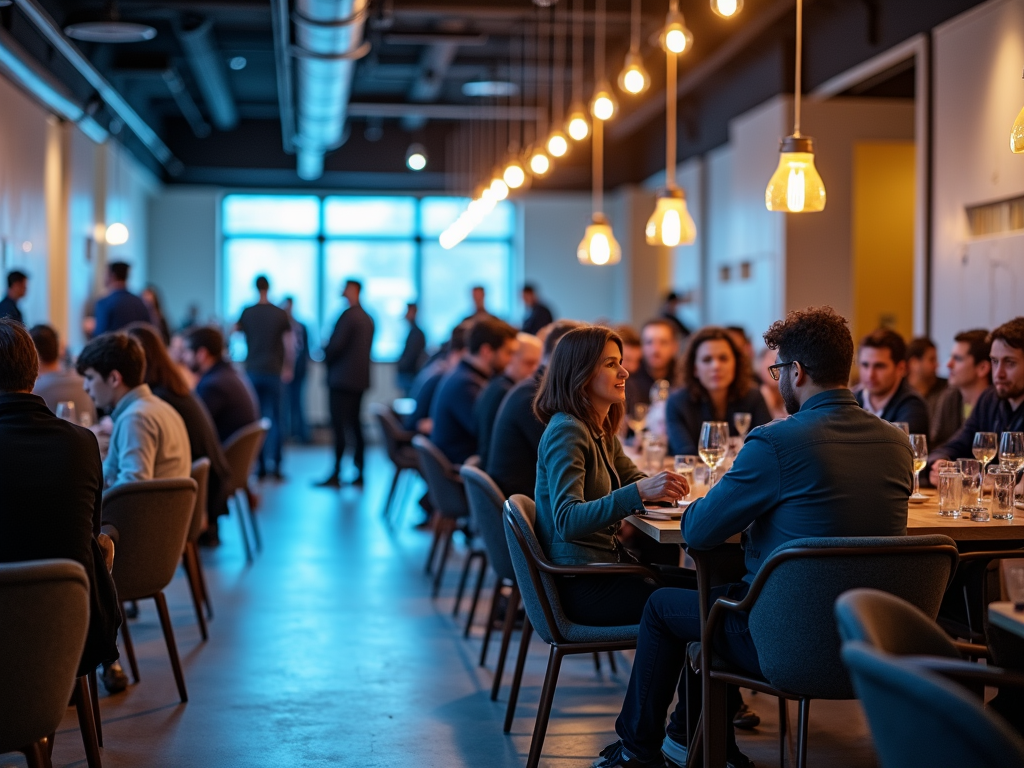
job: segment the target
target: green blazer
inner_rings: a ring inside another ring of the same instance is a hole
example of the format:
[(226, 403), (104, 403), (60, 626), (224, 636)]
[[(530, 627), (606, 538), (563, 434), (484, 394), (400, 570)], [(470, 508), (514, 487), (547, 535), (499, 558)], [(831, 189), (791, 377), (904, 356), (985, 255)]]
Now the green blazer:
[(539, 446), (535, 496), (536, 508), (536, 533), (545, 552), (554, 563), (570, 565), (598, 562), (619, 562), (619, 551), (614, 536), (621, 520), (643, 506), (636, 482), (646, 477), (624, 453), (619, 439), (594, 436), (584, 423), (565, 413), (557, 413), (546, 427)]

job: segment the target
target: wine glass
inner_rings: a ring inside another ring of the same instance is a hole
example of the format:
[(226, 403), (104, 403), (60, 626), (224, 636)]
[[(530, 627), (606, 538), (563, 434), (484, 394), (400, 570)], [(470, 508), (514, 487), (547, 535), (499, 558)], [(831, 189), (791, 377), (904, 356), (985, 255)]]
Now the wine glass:
[[(1016, 483), (1017, 473), (1024, 464), (1024, 432), (1003, 432), (1001, 436), (1000, 445), (999, 456), (1001, 464), (1005, 465), (1013, 472), (1014, 478), (1014, 483)], [(1013, 502), (1016, 504), (1016, 497)]]
[(635, 435), (639, 435), (644, 430), (649, 409), (649, 405), (645, 403), (640, 402), (635, 403), (631, 413), (627, 420), (630, 428)]
[(988, 463), (992, 461), (997, 455), (997, 435), (993, 432), (977, 432), (974, 438), (972, 451), (974, 456), (981, 463), (983, 474)]
[(736, 412), (734, 415), (734, 424), (741, 440), (744, 439), (750, 428), (752, 416), (750, 413), (742, 412)]
[(909, 436), (910, 434), (910, 430), (909, 423), (905, 422), (890, 422), (893, 426), (899, 429)]
[(55, 411), (55, 415), (59, 418), (77, 424), (75, 403), (72, 401), (62, 401), (57, 403)]
[(725, 459), (728, 451), (729, 431), (728, 422), (703, 422), (701, 430), (698, 451), (701, 458), (710, 469), (709, 487), (713, 487), (717, 481), (715, 470)]
[(911, 434), (909, 437), (913, 455), (914, 482), (913, 487), (913, 492), (909, 499), (917, 501), (926, 499), (927, 497), (920, 493), (919, 478), (919, 473), (927, 466), (928, 451), (926, 435), (920, 434)]

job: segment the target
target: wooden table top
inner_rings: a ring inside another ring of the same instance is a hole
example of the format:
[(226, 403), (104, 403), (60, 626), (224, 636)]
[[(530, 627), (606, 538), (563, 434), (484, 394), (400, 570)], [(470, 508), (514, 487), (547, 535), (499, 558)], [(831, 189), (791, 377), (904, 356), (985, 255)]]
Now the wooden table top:
[[(967, 519), (938, 516), (937, 493), (923, 488), (922, 493), (929, 497), (927, 501), (917, 504), (910, 504), (908, 510), (908, 535), (944, 534), (957, 541), (972, 541), (1024, 539), (1024, 511), (1018, 509), (1014, 520), (992, 520), (988, 522), (975, 522)], [(633, 515), (626, 518), (628, 522), (659, 542), (685, 544), (678, 520), (651, 520)]]
[(994, 602), (989, 604), (989, 619), (992, 624), (1024, 638), (1024, 612), (1018, 612), (1014, 610), (1013, 602)]

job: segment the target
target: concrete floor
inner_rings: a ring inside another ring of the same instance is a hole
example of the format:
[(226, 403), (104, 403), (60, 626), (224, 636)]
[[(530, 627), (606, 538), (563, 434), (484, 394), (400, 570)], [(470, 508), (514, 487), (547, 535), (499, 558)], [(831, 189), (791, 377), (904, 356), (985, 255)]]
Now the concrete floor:
[[(286, 482), (262, 486), (264, 551), (250, 568), (245, 565), (234, 519), (224, 525), (222, 547), (203, 553), (215, 611), (208, 643), (201, 642), (183, 575), (166, 590), (190, 696), (188, 704), (179, 704), (154, 605), (147, 601), (131, 625), (143, 680), (121, 695), (101, 698), (105, 768), (162, 767), (415, 766), (517, 768), (525, 763), (547, 654), (546, 646), (534, 639), (512, 735), (501, 733), (508, 684), (497, 703), (488, 700), (497, 645), (492, 645), (489, 668), (477, 667), (482, 627), (467, 641), (450, 615), (457, 570), (452, 566), (441, 599), (432, 602), (422, 568), (430, 537), (404, 524), (396, 534), (384, 527), (379, 514), (391, 469), (378, 451), (369, 453), (366, 489), (323, 490), (311, 487), (330, 465), (326, 448), (292, 449), (285, 460)], [(620, 655), (619, 674), (595, 673), (591, 657), (570, 658), (563, 666), (541, 765), (556, 768), (586, 766), (614, 737), (613, 726), (627, 680), (630, 654)], [(811, 712), (810, 765), (861, 768), (877, 764), (863, 718), (856, 702), (814, 702)], [(740, 736), (741, 747), (762, 767), (777, 764), (776, 699), (747, 695), (764, 722), (755, 734)], [(56, 737), (54, 766), (86, 766), (74, 709), (69, 709)], [(0, 756), (0, 768), (25, 765), (18, 756)], [(408, 519), (419, 517), (409, 504)]]

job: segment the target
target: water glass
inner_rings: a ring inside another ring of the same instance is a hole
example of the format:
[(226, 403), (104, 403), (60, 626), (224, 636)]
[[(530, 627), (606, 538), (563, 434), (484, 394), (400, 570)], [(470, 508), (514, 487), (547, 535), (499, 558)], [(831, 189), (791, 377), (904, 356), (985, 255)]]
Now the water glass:
[(939, 516), (959, 517), (963, 490), (963, 475), (957, 470), (947, 468), (940, 472), (938, 485), (939, 499)]
[(643, 440), (643, 454), (648, 475), (654, 475), (662, 471), (667, 452), (666, 438), (664, 436), (651, 433), (645, 433)]
[(55, 411), (55, 415), (59, 418), (77, 424), (75, 402), (70, 400), (58, 402)]
[(910, 434), (910, 430), (909, 423), (905, 422), (890, 422), (893, 426), (899, 429), (909, 436)]
[(980, 461), (973, 459), (958, 459), (957, 468), (963, 478), (963, 497), (962, 502), (964, 506), (980, 506), (981, 500), (980, 496), (982, 484), (982, 465)]
[(991, 511), (994, 519), (1012, 520), (1014, 516), (1014, 475), (1009, 469), (1002, 466), (994, 466), (989, 469), (989, 477), (993, 485), (993, 491)]
[(674, 472), (685, 477), (691, 490), (683, 498), (688, 500), (692, 494), (695, 481), (695, 469), (700, 457), (693, 455), (676, 455), (674, 458)]

